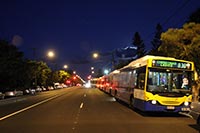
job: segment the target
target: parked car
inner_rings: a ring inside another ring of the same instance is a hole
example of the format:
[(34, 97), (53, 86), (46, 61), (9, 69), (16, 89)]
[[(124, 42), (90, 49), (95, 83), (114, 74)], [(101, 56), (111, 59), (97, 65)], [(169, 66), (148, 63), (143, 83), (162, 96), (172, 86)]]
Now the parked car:
[(59, 83), (54, 83), (54, 88), (56, 89), (60, 89), (64, 87)]
[(5, 92), (5, 97), (13, 97), (23, 95), (23, 91), (18, 90), (14, 89), (6, 89)]
[(39, 86), (38, 86), (35, 88), (36, 92), (42, 92), (42, 88)]
[(26, 88), (23, 92), (24, 95), (30, 95), (28, 94), (33, 95), (36, 93), (36, 90), (31, 88), (27, 89)]
[(1, 91), (0, 93), (0, 99), (4, 99), (4, 95), (5, 96)]
[(193, 102), (191, 103), (191, 107), (190, 111), (188, 115), (192, 118), (196, 120), (197, 124), (200, 125), (200, 100), (199, 102), (197, 101), (198, 102)]
[(51, 91), (49, 90), (53, 90), (55, 89), (51, 86), (49, 86), (48, 85), (47, 90)]
[(42, 91), (47, 91), (47, 89), (43, 86), (41, 86)]

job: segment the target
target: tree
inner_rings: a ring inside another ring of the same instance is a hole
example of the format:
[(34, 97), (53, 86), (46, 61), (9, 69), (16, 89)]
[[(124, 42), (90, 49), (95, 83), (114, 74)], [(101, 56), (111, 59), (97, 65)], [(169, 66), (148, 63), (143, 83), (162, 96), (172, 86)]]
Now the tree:
[(134, 35), (132, 44), (137, 47), (137, 52), (136, 53), (138, 54), (136, 54), (138, 58), (143, 57), (145, 55), (146, 51), (145, 50), (145, 46), (142, 39), (141, 38), (138, 32), (135, 32), (135, 35)]
[(52, 80), (55, 84), (56, 82), (61, 83), (65, 83), (65, 82), (70, 76), (70, 74), (63, 70), (59, 70), (54, 72), (53, 71)]
[(187, 21), (187, 23), (191, 22), (200, 23), (200, 8), (198, 9), (190, 15)]
[(61, 70), (59, 71), (60, 79), (60, 83), (65, 83), (65, 82), (70, 76), (71, 75), (67, 72), (63, 70)]
[(39, 61), (41, 62), (37, 62), (37, 70), (36, 68), (37, 73), (36, 74), (37, 84), (41, 86), (46, 86), (47, 82), (48, 79), (51, 72), (51, 70), (47, 65), (45, 62)]
[(47, 80), (48, 80), (50, 76), (51, 70), (47, 65), (47, 64), (41, 61), (39, 62), (37, 61), (27, 60), (25, 65), (26, 66), (26, 70), (25, 68), (24, 73), (26, 73), (26, 78), (27, 80), (26, 87), (36, 86), (39, 85), (46, 86), (47, 84)]
[(200, 24), (191, 23), (187, 23), (183, 25), (183, 28), (179, 29), (167, 29), (169, 30), (161, 35), (162, 44), (158, 49), (160, 53), (165, 56), (174, 57), (180, 59), (189, 60), (194, 62), (198, 70), (199, 68), (200, 70), (200, 64), (199, 60), (200, 56)]
[[(22, 89), (27, 88), (34, 86), (41, 85), (45, 86), (49, 83), (53, 83), (52, 79), (51, 70), (47, 65), (46, 63), (41, 61), (39, 63), (38, 61), (26, 60), (23, 57), (23, 52), (20, 52), (17, 47), (4, 40), (0, 40), (0, 89), (4, 89), (12, 87), (13, 88), (18, 88)], [(67, 77), (65, 73), (64, 77), (62, 74), (62, 81)]]
[(162, 42), (160, 39), (161, 39), (161, 35), (163, 31), (162, 27), (159, 23), (158, 25), (157, 23), (156, 30), (153, 40), (151, 41), (152, 47), (152, 51), (151, 49), (150, 54), (155, 55), (159, 55), (158, 50), (158, 49)]
[(9, 44), (9, 42), (4, 40), (0, 40), (0, 87), (2, 88), (13, 87), (17, 87), (21, 84), (23, 84), (23, 75), (22, 77), (23, 71), (23, 53), (19, 51), (18, 50), (16, 46)]

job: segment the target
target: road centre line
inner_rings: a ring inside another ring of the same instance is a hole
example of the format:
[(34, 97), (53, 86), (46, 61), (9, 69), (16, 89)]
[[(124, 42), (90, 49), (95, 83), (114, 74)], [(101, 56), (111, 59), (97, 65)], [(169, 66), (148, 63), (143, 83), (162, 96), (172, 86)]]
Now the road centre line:
[(77, 115), (74, 122), (74, 126), (72, 127), (73, 133), (76, 128), (78, 123), (78, 122), (80, 114), (81, 108), (82, 110), (84, 103), (83, 105), (83, 101), (80, 105)]
[(0, 121), (4, 120), (15, 115), (23, 112), (30, 109), (42, 104), (47, 102), (60, 96), (61, 95), (57, 95), (53, 97), (52, 97), (37, 103), (27, 107), (23, 109), (22, 109), (10, 114), (0, 118)]
[(82, 109), (84, 104), (83, 105), (83, 101), (80, 106), (80, 109)]

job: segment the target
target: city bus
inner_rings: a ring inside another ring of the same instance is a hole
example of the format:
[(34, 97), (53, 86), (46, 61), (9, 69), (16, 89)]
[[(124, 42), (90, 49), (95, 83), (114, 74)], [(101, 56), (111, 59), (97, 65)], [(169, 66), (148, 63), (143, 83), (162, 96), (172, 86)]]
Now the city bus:
[(104, 75), (104, 76), (98, 78), (97, 84), (97, 88), (105, 92), (106, 92), (106, 89), (108, 85), (108, 75)]
[(190, 104), (192, 101), (192, 84), (196, 77), (197, 77), (194, 66), (194, 63), (190, 61), (181, 60), (169, 57), (165, 57), (148, 55), (133, 61), (126, 66), (120, 69), (111, 72), (108, 76), (110, 82), (109, 93), (117, 99), (128, 103), (131, 107), (136, 108), (142, 111), (150, 111), (155, 112), (153, 111), (170, 112), (188, 112), (190, 108)]
[(90, 81), (92, 89), (93, 88), (97, 88), (98, 86), (98, 84), (99, 78), (92, 78)]

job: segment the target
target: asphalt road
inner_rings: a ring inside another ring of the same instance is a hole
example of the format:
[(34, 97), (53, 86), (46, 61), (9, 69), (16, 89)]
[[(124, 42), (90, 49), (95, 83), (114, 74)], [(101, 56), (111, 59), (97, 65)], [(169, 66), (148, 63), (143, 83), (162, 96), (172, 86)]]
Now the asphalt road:
[(0, 101), (0, 133), (131, 133), (129, 132), (138, 133), (184, 133), (200, 133), (200, 127), (196, 125), (194, 120), (184, 116), (179, 115), (165, 114), (162, 113), (148, 114), (135, 110), (130, 109), (124, 103), (118, 102), (112, 97), (97, 89), (89, 89), (78, 87), (72, 87), (70, 88), (62, 89), (54, 91), (44, 92), (34, 96), (25, 96), (17, 98)]

